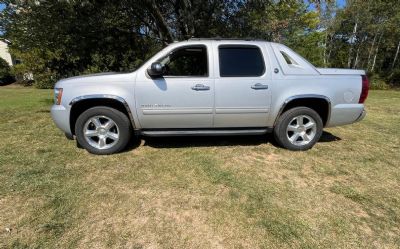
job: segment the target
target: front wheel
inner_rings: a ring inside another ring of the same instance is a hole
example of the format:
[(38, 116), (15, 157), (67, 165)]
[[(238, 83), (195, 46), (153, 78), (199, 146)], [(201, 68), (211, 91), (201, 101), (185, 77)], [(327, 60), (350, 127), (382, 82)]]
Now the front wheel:
[(306, 107), (297, 107), (287, 111), (280, 116), (274, 129), (274, 136), (277, 142), (283, 147), (290, 150), (298, 151), (302, 151), (307, 150), (313, 147), (320, 138), (322, 134), (323, 130), (323, 123), (321, 118), (318, 113), (311, 109)]
[(115, 109), (107, 107), (93, 107), (82, 113), (78, 118), (75, 125), (75, 130), (77, 141), (81, 146), (91, 153), (99, 155), (103, 155), (117, 153), (123, 150), (127, 145), (131, 137), (132, 131), (129, 119), (125, 114)]

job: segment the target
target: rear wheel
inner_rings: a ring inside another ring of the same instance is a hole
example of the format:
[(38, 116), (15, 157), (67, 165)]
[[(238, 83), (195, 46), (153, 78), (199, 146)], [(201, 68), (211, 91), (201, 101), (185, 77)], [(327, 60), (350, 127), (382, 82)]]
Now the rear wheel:
[(274, 136), (276, 140), (281, 146), (290, 150), (298, 151), (301, 150), (307, 150), (313, 147), (320, 138), (322, 134), (323, 128), (323, 123), (321, 118), (318, 113), (311, 109), (306, 107), (297, 107), (287, 111), (280, 116), (274, 129)]
[(115, 109), (107, 107), (93, 107), (82, 113), (78, 118), (75, 125), (75, 130), (77, 141), (81, 146), (91, 153), (101, 155), (117, 153), (123, 150), (127, 145), (130, 139), (132, 131), (129, 119), (125, 114)]

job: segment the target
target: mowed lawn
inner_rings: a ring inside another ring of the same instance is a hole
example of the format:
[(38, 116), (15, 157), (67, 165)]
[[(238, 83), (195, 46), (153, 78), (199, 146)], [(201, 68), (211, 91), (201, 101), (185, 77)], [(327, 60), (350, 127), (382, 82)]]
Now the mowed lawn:
[(76, 147), (75, 141), (68, 141), (52, 122), (49, 111), (52, 101), (52, 91), (10, 86), (0, 88), (0, 248), (234, 248), (400, 248), (400, 91), (371, 91), (367, 104), (368, 116), (363, 122), (348, 126), (327, 129), (321, 141), (312, 150), (305, 152), (292, 152), (276, 147), (270, 136), (244, 137), (161, 138), (143, 139), (133, 144), (125, 153), (109, 156), (94, 156)]

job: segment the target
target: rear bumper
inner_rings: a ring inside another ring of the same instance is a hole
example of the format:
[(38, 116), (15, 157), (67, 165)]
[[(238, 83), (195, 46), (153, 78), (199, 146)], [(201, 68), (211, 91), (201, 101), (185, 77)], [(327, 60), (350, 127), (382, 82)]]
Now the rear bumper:
[(69, 119), (69, 110), (64, 107), (65, 106), (59, 105), (53, 105), (51, 109), (51, 115), (53, 120), (58, 128), (62, 130), (66, 135), (67, 136), (72, 136), (72, 133), (70, 128)]
[(339, 126), (344, 125), (350, 124), (361, 121), (366, 116), (366, 112), (363, 104), (340, 104), (333, 107), (331, 113), (330, 119), (328, 124), (327, 127)]
[(365, 118), (366, 114), (367, 113), (365, 109), (364, 109), (360, 115), (354, 122), (358, 122), (363, 120)]

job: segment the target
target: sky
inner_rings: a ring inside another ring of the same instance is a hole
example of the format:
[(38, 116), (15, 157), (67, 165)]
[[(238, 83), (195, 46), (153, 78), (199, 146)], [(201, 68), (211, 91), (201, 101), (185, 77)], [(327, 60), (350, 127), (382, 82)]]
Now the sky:
[(346, 0), (337, 0), (337, 2), (339, 6), (340, 7), (344, 7), (346, 3)]
[[(346, 0), (336, 0), (336, 2), (339, 8), (343, 8), (346, 4)], [(315, 6), (313, 5), (311, 5), (309, 9), (310, 10), (315, 10)], [(309, 0), (302, 0), (306, 3), (309, 3)]]

